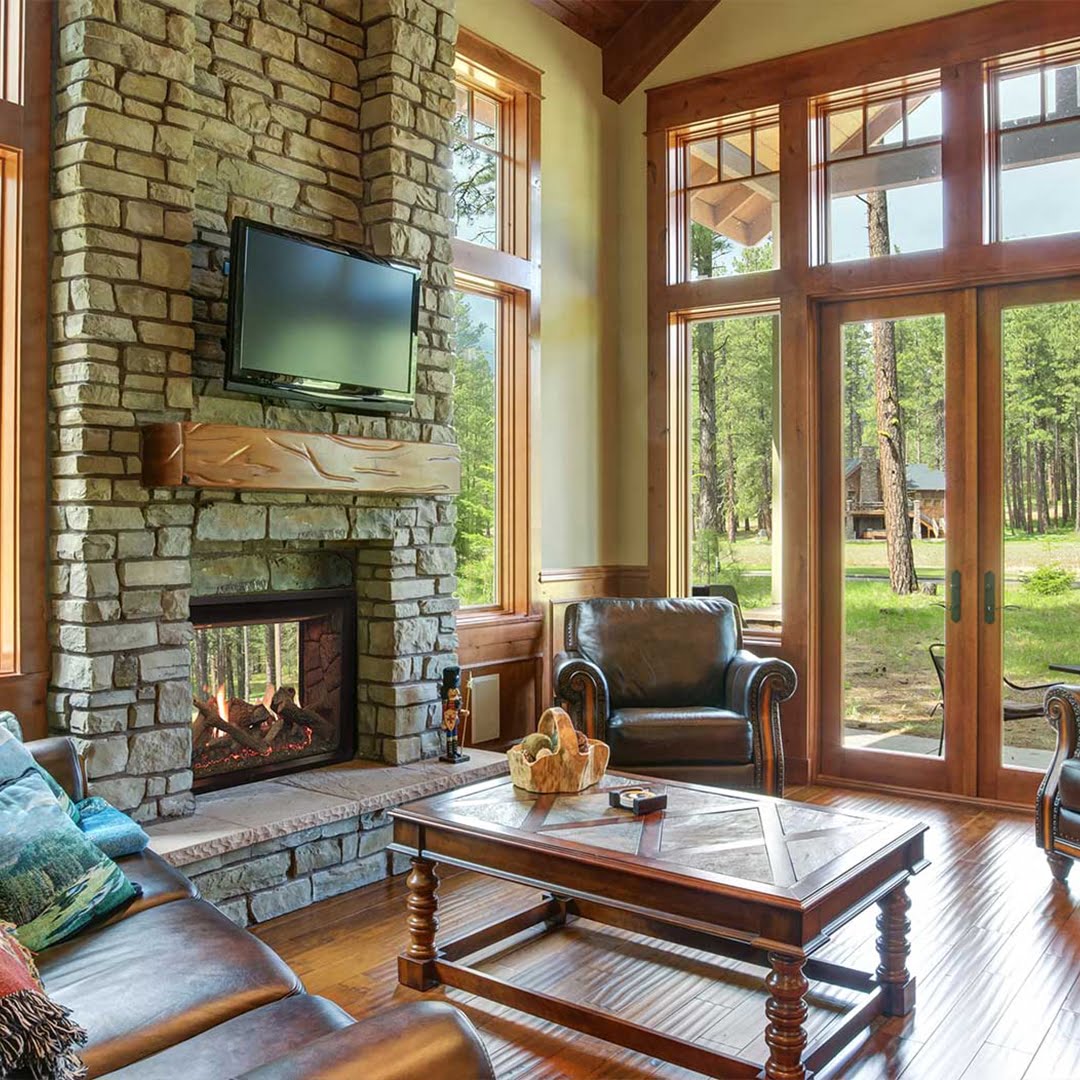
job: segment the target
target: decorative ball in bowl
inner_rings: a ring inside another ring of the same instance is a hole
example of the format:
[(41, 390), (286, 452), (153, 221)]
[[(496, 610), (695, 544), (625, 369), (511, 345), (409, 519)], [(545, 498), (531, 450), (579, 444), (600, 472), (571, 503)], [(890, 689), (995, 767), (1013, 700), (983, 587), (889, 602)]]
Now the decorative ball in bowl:
[(579, 735), (566, 711), (560, 708), (550, 708), (542, 714), (535, 733), (507, 751), (510, 773), (514, 786), (536, 793), (579, 792), (597, 783), (605, 774), (611, 751), (605, 743)]

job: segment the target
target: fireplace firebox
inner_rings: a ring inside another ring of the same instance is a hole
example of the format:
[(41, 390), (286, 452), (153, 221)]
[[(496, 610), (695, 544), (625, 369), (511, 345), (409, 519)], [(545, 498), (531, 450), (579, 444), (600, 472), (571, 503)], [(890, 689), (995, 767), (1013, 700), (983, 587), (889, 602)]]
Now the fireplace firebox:
[(355, 597), (351, 590), (317, 590), (214, 597), (190, 601), (194, 635), (191, 643), (193, 790), (207, 791), (352, 758), (356, 750)]

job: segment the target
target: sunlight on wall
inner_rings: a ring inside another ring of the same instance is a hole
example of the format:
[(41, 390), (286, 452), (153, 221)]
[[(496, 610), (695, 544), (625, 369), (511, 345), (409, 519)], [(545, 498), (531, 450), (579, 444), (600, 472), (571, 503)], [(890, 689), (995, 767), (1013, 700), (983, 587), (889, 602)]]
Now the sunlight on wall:
[(616, 271), (618, 253), (615, 187), (617, 105), (602, 96), (600, 51), (524, 0), (457, 0), (458, 23), (543, 70), (541, 120), (542, 227), (541, 336), (541, 421), (534, 433), (540, 445), (542, 565), (547, 568), (596, 565), (615, 562), (616, 484), (613, 455), (618, 422), (614, 407), (618, 299)]

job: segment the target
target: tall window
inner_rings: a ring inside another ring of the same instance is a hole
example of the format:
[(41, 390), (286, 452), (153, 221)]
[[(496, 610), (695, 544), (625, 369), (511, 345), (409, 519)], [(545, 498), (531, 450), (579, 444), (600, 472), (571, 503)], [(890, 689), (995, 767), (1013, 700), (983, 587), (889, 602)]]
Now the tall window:
[(992, 70), (990, 97), (994, 155), (992, 215), (995, 239), (1006, 240), (1080, 231), (1080, 152), (1080, 58), (1075, 54), (1057, 61), (1013, 61)]
[(45, 633), (45, 373), (46, 369), (45, 340), (48, 269), (48, 200), (50, 47), (52, 6), (17, 0), (0, 0), (0, 101), (0, 313), (0, 708), (16, 711), (29, 734), (44, 733), (44, 698), (48, 661)]
[(775, 109), (727, 119), (706, 132), (695, 130), (680, 140), (678, 157), (682, 178), (685, 278), (696, 280), (773, 269), (779, 265), (779, 122)]
[(942, 166), (942, 99), (935, 76), (905, 82), (902, 87), (865, 88), (832, 98), (819, 107), (819, 156), (823, 163), (824, 181), (821, 248), (824, 261), (835, 262), (942, 248), (943, 236)]
[(453, 152), (455, 235), (453, 244), (456, 288), (453, 298), (454, 368), (454, 423), (462, 460), (462, 490), (458, 500), (456, 541), (459, 598), (468, 618), (525, 613), (529, 603), (529, 420), (530, 350), (537, 323), (533, 300), (538, 254), (539, 72), (463, 30), (458, 42), (456, 103)]

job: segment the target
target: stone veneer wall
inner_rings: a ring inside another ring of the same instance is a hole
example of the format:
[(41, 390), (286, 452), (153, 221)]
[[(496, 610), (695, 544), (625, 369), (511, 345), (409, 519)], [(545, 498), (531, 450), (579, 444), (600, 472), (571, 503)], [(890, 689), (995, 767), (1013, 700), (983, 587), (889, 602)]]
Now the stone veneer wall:
[[(191, 419), (451, 442), (449, 328), (449, 122), (453, 109), (454, 0), (60, 0), (56, 90), (52, 387), (51, 631), (54, 648), (50, 722), (83, 741), (93, 790), (146, 819), (191, 811), (189, 601), (193, 594), (354, 582), (358, 593), (361, 753), (409, 762), (437, 749), (436, 680), (454, 650), (453, 503), (448, 499), (286, 495), (154, 490), (141, 488), (138, 427), (153, 421)], [(415, 410), (400, 419), (366, 418), (264, 402), (221, 390), (228, 227), (236, 214), (351, 243), (421, 266), (423, 277), (418, 392)]]
[(407, 870), (409, 860), (386, 849), (392, 838), (392, 826), (387, 810), (380, 810), (253, 844), (246, 848), (183, 865), (179, 868), (193, 881), (201, 894), (240, 926), (264, 921)]

